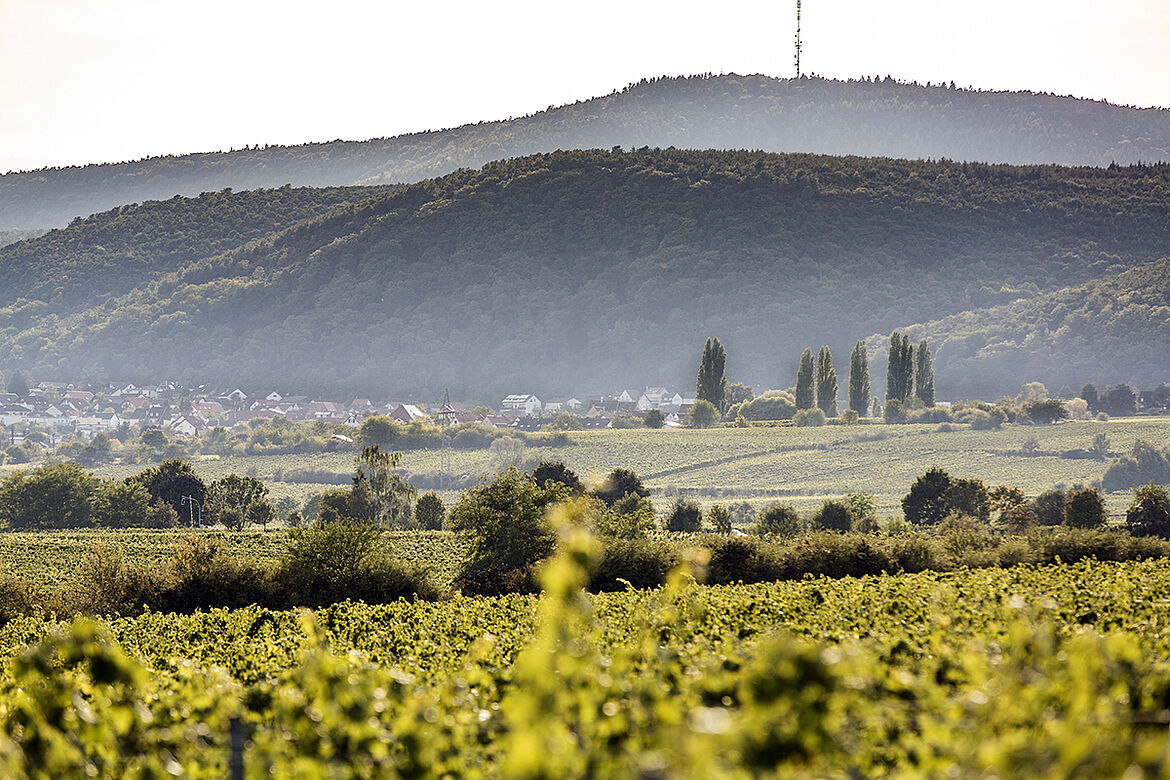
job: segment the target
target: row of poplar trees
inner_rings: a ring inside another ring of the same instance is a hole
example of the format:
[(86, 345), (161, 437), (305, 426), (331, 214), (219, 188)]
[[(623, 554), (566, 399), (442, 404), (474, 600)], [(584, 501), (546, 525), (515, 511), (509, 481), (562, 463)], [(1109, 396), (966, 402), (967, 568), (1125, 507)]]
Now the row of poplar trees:
[[(927, 407), (935, 404), (932, 359), (925, 339), (915, 347), (907, 336), (896, 331), (891, 335), (888, 356), (886, 401), (904, 402), (916, 395)], [(795, 404), (798, 411), (818, 407), (828, 418), (837, 416), (838, 381), (830, 348), (823, 345), (814, 359), (811, 348), (806, 348), (801, 356), (795, 390)], [(709, 338), (705, 345), (697, 378), (697, 398), (713, 402), (717, 408), (722, 408), (727, 386), (725, 372), (726, 352), (719, 340)], [(848, 385), (849, 407), (864, 417), (870, 410), (871, 388), (865, 342), (858, 340), (851, 353)]]
[[(838, 382), (830, 348), (823, 345), (814, 359), (811, 349), (805, 349), (801, 356), (795, 390), (795, 406), (799, 410), (817, 407), (829, 418), (837, 415)], [(869, 412), (870, 387), (867, 352), (863, 341), (858, 341), (851, 354), (848, 386), (849, 408), (864, 416)]]
[[(907, 336), (896, 331), (891, 335), (888, 360), (886, 401), (895, 400), (903, 403), (915, 394), (926, 406), (933, 406), (935, 401), (932, 359), (926, 340), (922, 340), (915, 349)], [(838, 385), (831, 352), (828, 346), (822, 346), (815, 360), (811, 348), (806, 348), (801, 356), (795, 391), (795, 405), (798, 410), (818, 407), (828, 417), (836, 416)], [(849, 408), (864, 416), (870, 411), (870, 385), (867, 350), (864, 341), (858, 341), (851, 352), (848, 390)]]

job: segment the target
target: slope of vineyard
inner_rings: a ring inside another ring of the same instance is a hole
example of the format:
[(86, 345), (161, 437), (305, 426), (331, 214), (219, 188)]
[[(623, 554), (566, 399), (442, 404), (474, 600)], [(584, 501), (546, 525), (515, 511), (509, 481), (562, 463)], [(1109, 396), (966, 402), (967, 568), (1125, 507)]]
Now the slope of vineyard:
[(0, 628), (0, 767), (6, 776), (130, 776), (149, 771), (196, 777), (223, 776), (232, 754), (229, 723), (238, 718), (250, 736), (240, 755), (249, 777), (290, 774), (338, 777), (444, 776), (573, 777), (629, 775), (655, 768), (658, 775), (700, 777), (879, 775), (1114, 776), (1165, 772), (1170, 640), (1159, 626), (1170, 591), (1170, 563), (1160, 562), (1059, 566), (703, 588), (679, 576), (664, 590), (579, 598), (577, 561), (589, 558), (586, 540), (571, 540), (546, 577), (546, 595), (368, 607), (350, 602), (309, 614), (255, 609), (63, 625), (19, 618)]

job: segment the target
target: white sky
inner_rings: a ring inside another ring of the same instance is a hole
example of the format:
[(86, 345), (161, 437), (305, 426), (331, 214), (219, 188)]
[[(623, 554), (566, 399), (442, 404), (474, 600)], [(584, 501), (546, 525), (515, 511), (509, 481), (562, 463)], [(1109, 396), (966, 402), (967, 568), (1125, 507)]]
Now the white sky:
[[(714, 71), (792, 76), (795, 0), (767, 3), (739, 0), (716, 3), (594, 0), (590, 2), (400, 2), (219, 0), (0, 0), (0, 172), (44, 166), (133, 159), (149, 155), (214, 150), (256, 144), (367, 138), (518, 115), (609, 92), (644, 77)], [(1106, 99), (1121, 104), (1170, 106), (1170, 0), (804, 0), (804, 71), (832, 77), (878, 75), (996, 89), (1027, 89)]]

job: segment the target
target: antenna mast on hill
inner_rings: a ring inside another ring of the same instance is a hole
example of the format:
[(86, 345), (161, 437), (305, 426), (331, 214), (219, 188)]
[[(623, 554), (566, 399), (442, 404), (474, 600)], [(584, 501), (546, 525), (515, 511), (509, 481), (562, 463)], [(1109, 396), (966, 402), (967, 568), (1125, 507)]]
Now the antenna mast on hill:
[(801, 39), (801, 0), (797, 0), (796, 7), (796, 22), (795, 49), (795, 55), (796, 77), (798, 80), (801, 76), (801, 64), (800, 64), (802, 44)]

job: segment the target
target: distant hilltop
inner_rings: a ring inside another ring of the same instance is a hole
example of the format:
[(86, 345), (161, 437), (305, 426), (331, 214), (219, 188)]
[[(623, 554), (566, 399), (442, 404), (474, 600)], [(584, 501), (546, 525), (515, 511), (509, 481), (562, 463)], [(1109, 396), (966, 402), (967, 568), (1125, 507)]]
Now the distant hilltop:
[(50, 228), (120, 205), (231, 188), (411, 183), (503, 159), (559, 150), (623, 147), (737, 149), (1020, 164), (1107, 165), (1170, 161), (1170, 110), (1123, 107), (1097, 101), (1028, 92), (994, 92), (900, 82), (888, 77), (845, 81), (816, 78), (787, 79), (729, 74), (661, 78), (641, 81), (609, 95), (549, 109), (531, 116), (365, 141), (340, 141), (150, 158), (132, 162), (46, 169), (0, 175), (0, 230)]

